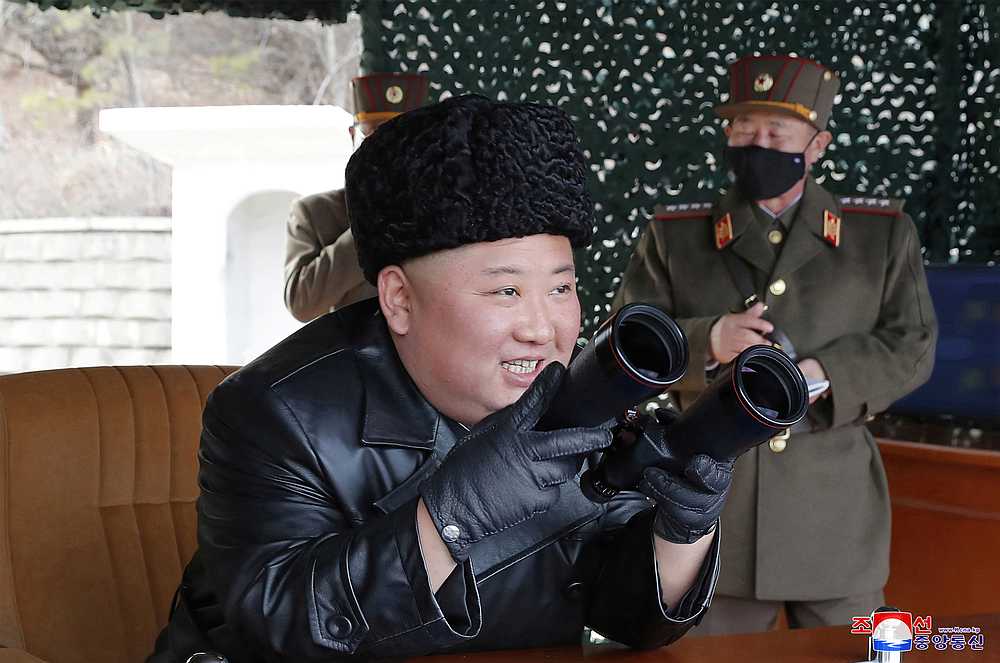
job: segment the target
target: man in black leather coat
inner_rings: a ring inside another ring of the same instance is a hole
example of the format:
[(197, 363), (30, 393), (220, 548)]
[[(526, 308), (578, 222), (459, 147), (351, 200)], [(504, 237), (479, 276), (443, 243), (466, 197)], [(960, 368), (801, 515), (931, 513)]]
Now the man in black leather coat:
[(219, 652), (232, 662), (330, 660), (579, 643), (584, 625), (635, 648), (672, 643), (699, 620), (711, 597), (718, 570), (718, 514), (725, 499), (731, 468), (698, 455), (680, 475), (649, 467), (637, 492), (625, 492), (604, 506), (587, 501), (576, 478), (587, 457), (611, 443), (609, 426), (536, 432), (535, 424), (556, 392), (580, 331), (572, 249), (590, 242), (592, 203), (585, 189), (584, 163), (566, 115), (548, 106), (499, 103), (468, 95), (414, 111), (387, 123), (361, 146), (347, 167), (347, 197), (361, 266), (379, 296), (316, 319), (224, 381), (206, 405), (200, 454), (199, 549), (185, 572), (172, 615), (150, 661), (181, 663), (198, 650)]

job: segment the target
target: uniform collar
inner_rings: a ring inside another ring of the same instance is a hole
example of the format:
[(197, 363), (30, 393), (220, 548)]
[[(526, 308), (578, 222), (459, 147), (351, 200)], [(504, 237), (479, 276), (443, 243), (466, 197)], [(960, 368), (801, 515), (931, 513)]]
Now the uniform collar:
[(713, 223), (729, 215), (734, 239), (722, 250), (731, 250), (759, 270), (767, 274), (784, 274), (795, 270), (814, 256), (827, 245), (823, 238), (823, 217), (826, 210), (841, 216), (839, 201), (808, 176), (803, 193), (799, 200), (795, 218), (777, 263), (774, 262), (774, 253), (763, 233), (746, 231), (756, 227), (753, 207), (754, 203), (744, 199), (735, 188), (723, 195), (713, 207)]
[(722, 250), (732, 251), (762, 272), (768, 273), (773, 263), (774, 253), (763, 234), (753, 231), (757, 226), (753, 207), (754, 203), (743, 198), (734, 187), (715, 203), (712, 215), (713, 223), (718, 223), (727, 217), (732, 229), (732, 239)]
[(756, 204), (756, 210), (765, 217), (773, 221), (777, 220), (782, 222), (787, 228), (790, 224), (798, 205), (802, 198), (804, 191), (802, 192), (783, 209), (777, 214), (764, 205), (758, 202)]
[(807, 178), (805, 189), (799, 205), (795, 222), (792, 226), (774, 268), (774, 275), (783, 276), (794, 272), (824, 250), (833, 250), (824, 240), (823, 231), (824, 215), (827, 210), (840, 217), (839, 201), (811, 178)]

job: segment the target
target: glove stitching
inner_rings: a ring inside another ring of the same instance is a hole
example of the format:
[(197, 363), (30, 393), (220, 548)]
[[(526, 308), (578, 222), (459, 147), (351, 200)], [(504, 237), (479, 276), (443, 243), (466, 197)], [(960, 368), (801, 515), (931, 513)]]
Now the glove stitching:
[(546, 510), (538, 511), (533, 510), (529, 515), (494, 531), (485, 532), (477, 538), (473, 539), (459, 539), (458, 541), (464, 540), (468, 542), (462, 547), (466, 547), (488, 537), (504, 531), (529, 520), (535, 516), (546, 512)]
[[(595, 448), (592, 444), (585, 442), (581, 442), (576, 446), (568, 450), (561, 450), (557, 453), (541, 455), (535, 447), (530, 448), (531, 454), (535, 461), (555, 460), (585, 453), (590, 453), (597, 450), (603, 449), (610, 445), (611, 441), (606, 436), (602, 441), (604, 445)], [(547, 432), (541, 436), (540, 443), (552, 439), (556, 435)], [(571, 429), (563, 429), (567, 432), (583, 432), (591, 430), (583, 427), (579, 427)]]

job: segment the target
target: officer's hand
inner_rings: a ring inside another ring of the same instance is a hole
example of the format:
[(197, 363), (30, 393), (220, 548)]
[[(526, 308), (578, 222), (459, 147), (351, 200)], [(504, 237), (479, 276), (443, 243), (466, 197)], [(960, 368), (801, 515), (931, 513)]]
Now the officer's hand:
[(554, 362), (547, 366), (517, 402), (487, 418), (449, 452), (440, 469), (420, 486), (420, 493), (436, 528), (456, 561), (464, 561), (469, 555), (468, 547), (482, 539), (547, 511), (558, 497), (558, 485), (573, 479), (587, 455), (610, 445), (611, 435), (608, 427), (567, 429), (542, 432), (532, 430), (555, 395), (565, 371), (561, 364)]
[(667, 541), (683, 544), (692, 543), (713, 530), (717, 523), (728, 492), (733, 468), (732, 463), (720, 463), (706, 454), (697, 454), (688, 461), (681, 472), (676, 473), (657, 467), (650, 467), (645, 470), (638, 488), (645, 494), (653, 498), (657, 504), (657, 511), (653, 524), (654, 533)]
[[(823, 381), (827, 379), (827, 375), (821, 364), (815, 358), (808, 358), (798, 362), (798, 366), (808, 383), (815, 383)], [(809, 400), (810, 405), (821, 397), (826, 397), (829, 393), (829, 386), (827, 389), (814, 395)]]
[(770, 343), (763, 335), (771, 333), (774, 328), (770, 322), (762, 318), (765, 309), (763, 303), (758, 303), (744, 312), (727, 314), (721, 317), (711, 328), (709, 340), (709, 351), (712, 358), (723, 364), (728, 363), (734, 359), (740, 352), (753, 345)]

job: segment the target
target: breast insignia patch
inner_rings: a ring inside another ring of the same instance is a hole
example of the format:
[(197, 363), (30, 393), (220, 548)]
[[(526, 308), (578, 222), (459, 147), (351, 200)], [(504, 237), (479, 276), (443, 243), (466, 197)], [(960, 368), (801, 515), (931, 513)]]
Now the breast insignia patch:
[(829, 210), (824, 210), (823, 233), (824, 239), (833, 247), (839, 247), (841, 235), (841, 219)]
[(723, 217), (716, 221), (714, 225), (715, 243), (717, 250), (721, 250), (733, 240), (733, 229), (731, 216), (728, 212)]

